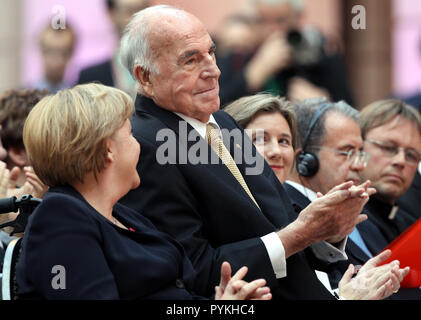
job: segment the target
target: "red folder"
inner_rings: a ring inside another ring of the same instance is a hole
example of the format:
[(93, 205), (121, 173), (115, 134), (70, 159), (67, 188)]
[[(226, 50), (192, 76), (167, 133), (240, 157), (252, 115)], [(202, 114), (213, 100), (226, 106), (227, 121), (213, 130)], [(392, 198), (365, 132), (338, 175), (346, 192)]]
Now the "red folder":
[(384, 264), (388, 263), (394, 260), (400, 260), (400, 269), (409, 266), (410, 270), (408, 274), (401, 283), (401, 288), (412, 288), (421, 287), (421, 219), (418, 220), (388, 245), (384, 250), (389, 249), (393, 252), (390, 257)]

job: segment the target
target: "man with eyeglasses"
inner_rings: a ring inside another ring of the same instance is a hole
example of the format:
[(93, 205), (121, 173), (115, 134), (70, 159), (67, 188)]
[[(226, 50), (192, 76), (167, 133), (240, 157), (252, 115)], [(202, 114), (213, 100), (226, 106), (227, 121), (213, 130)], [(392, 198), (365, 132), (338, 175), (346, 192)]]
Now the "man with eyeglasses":
[(388, 99), (374, 102), (363, 109), (361, 113), (362, 125), (362, 131), (364, 139), (364, 149), (370, 156), (367, 166), (361, 173), (361, 178), (370, 180), (377, 192), (369, 201), (365, 207), (370, 220), (378, 226), (386, 240), (390, 242), (409, 227), (416, 219), (396, 205), (397, 200), (409, 189), (421, 159), (421, 117), (416, 109), (398, 100)]
[[(296, 166), (284, 185), (297, 214), (317, 198), (319, 192), (323, 194), (334, 186), (352, 180), (355, 186), (368, 179), (359, 177), (372, 158), (363, 148), (363, 140), (360, 125), (361, 120), (359, 112), (344, 102), (331, 103), (321, 99), (307, 99), (295, 105), (294, 109), (296, 117), (299, 141), (296, 153)], [(357, 225), (347, 239), (332, 239), (312, 246), (313, 252), (323, 252), (327, 250), (332, 258), (343, 254), (342, 262), (326, 265), (316, 264), (316, 261), (312, 261), (314, 268), (325, 272), (316, 271), (319, 278), (325, 285), (335, 290), (338, 286), (343, 274), (351, 263), (355, 266), (367, 265), (369, 260), (381, 251), (388, 243), (377, 226), (369, 219)], [(421, 290), (415, 292), (411, 289), (401, 289), (398, 294), (394, 294), (391, 299), (421, 298)], [(308, 258), (311, 259), (311, 254), (307, 254)]]

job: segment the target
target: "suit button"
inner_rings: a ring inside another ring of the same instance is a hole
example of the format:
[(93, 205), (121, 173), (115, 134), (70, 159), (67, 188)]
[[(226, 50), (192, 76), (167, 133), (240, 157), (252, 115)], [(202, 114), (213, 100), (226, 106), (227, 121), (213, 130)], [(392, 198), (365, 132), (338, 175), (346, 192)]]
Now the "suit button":
[(176, 279), (176, 283), (175, 283), (177, 288), (183, 289), (184, 288), (184, 284), (182, 280), (180, 279)]

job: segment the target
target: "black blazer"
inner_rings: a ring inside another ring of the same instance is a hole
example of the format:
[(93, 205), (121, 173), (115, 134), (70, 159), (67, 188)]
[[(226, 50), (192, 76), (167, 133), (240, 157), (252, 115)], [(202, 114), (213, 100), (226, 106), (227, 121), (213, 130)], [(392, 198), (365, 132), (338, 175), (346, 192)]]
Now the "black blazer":
[[(230, 261), (234, 272), (245, 264), (249, 269), (246, 279), (266, 278), (275, 298), (306, 299), (331, 299), (332, 295), (320, 283), (302, 255), (298, 253), (287, 259), (287, 277), (277, 281), (265, 247), (260, 237), (282, 228), (292, 221), (294, 213), (286, 193), (269, 166), (265, 162), (263, 174), (257, 175), (245, 175), (245, 170), (252, 159), (245, 159), (242, 151), (242, 163), (237, 165), (262, 211), (258, 209), (225, 165), (181, 163), (160, 165), (157, 160), (157, 154), (161, 151), (165, 143), (186, 155), (188, 151), (206, 150), (209, 155), (214, 153), (205, 140), (198, 136), (195, 141), (182, 141), (182, 131), (193, 132), (193, 128), (175, 114), (156, 106), (152, 100), (138, 95), (136, 102), (136, 112), (132, 120), (133, 133), (142, 146), (138, 167), (141, 183), (139, 188), (128, 193), (121, 202), (144, 214), (162, 231), (166, 232), (182, 243), (198, 275), (195, 285), (195, 292), (207, 296), (211, 295), (214, 287), (219, 281), (219, 267), (224, 260)], [(221, 128), (232, 129), (242, 130), (230, 116), (221, 110), (213, 114)], [(156, 140), (159, 133), (173, 134), (177, 143)], [(234, 148), (242, 150), (243, 141), (236, 141), (230, 139), (228, 148), (233, 155)], [(253, 146), (254, 155), (260, 156)]]
[(393, 206), (385, 202), (372, 196), (365, 206), (364, 209), (364, 213), (366, 213), (371, 222), (376, 225), (381, 232), (389, 244), (391, 242), (414, 223), (416, 219), (403, 209), (399, 207), (395, 216), (392, 220), (388, 218)]
[(83, 84), (93, 82), (99, 82), (105, 85), (113, 87), (115, 83), (112, 69), (111, 60), (107, 60), (101, 63), (93, 65), (81, 70), (78, 79), (77, 84)]
[(421, 176), (418, 171), (417, 171), (414, 177), (412, 184), (405, 194), (398, 200), (398, 205), (403, 209), (410, 214), (416, 219), (421, 218)]
[[(17, 280), (20, 298), (45, 299), (188, 299), (196, 298), (188, 291), (193, 287), (194, 271), (181, 246), (167, 235), (160, 232), (144, 217), (120, 204), (115, 205), (113, 215), (127, 227), (134, 229), (134, 231), (126, 230), (115, 225), (91, 207), (77, 191), (70, 187), (58, 187), (49, 189), (41, 203), (31, 216), (22, 242), (22, 252), (17, 269)], [(53, 270), (54, 266), (64, 266), (65, 277), (64, 290), (52, 287), (53, 278), (61, 274)]]

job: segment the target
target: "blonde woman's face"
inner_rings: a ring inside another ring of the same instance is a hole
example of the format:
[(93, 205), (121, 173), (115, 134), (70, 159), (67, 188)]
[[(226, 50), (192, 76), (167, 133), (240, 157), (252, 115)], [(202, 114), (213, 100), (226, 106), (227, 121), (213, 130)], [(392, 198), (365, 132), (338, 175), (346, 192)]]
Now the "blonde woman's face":
[(122, 127), (115, 132), (112, 137), (110, 148), (113, 155), (114, 162), (116, 167), (115, 167), (119, 174), (119, 183), (115, 185), (120, 185), (126, 189), (127, 189), (124, 194), (140, 185), (140, 178), (136, 169), (140, 153), (140, 145), (134, 137), (133, 138), (131, 124), (128, 118)]
[[(290, 128), (284, 116), (277, 112), (275, 113), (264, 113), (257, 116), (247, 127), (249, 133), (251, 133), (251, 138), (257, 149), (264, 157), (281, 183), (284, 183), (291, 171), (294, 160), (294, 151), (292, 145), (292, 136)], [(263, 135), (257, 134), (257, 130), (264, 130)]]

